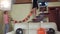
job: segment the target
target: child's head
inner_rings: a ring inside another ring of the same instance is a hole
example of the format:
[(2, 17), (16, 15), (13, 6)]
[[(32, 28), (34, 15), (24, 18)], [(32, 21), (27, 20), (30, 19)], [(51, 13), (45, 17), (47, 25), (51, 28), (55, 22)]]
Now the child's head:
[(8, 11), (4, 11), (4, 14), (8, 14)]

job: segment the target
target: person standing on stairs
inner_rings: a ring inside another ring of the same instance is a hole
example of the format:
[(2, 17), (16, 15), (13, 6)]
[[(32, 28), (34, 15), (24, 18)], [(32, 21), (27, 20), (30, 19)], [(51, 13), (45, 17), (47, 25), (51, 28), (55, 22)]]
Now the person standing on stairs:
[(38, 14), (40, 15), (38, 17), (40, 18), (37, 18), (36, 14), (36, 10), (39, 9), (40, 12), (40, 8), (41, 7), (37, 5), (40, 5), (40, 1), (41, 3), (42, 1), (44, 6), (45, 4), (43, 0), (39, 1), (41, 0), (33, 0), (32, 5), (33, 17), (34, 15), (33, 19), (37, 19), (36, 22), (37, 20), (40, 21), (38, 22), (43, 21), (45, 15), (44, 14), (44, 9), (41, 10), (42, 12), (42, 14)]
[(33, 11), (34, 18), (36, 18), (36, 10), (38, 9), (38, 5), (37, 0), (32, 0), (32, 10), (30, 11)]
[(8, 11), (4, 11), (3, 15), (4, 25), (5, 25), (4, 28), (4, 34), (6, 34), (9, 30), (9, 18)]

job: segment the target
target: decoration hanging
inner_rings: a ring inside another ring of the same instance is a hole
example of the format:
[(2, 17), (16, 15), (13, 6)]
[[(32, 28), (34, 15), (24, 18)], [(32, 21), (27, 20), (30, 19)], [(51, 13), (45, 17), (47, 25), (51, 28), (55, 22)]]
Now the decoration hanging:
[(28, 15), (29, 16), (25, 17), (22, 21), (13, 20), (11, 17), (11, 21), (14, 21), (14, 23), (18, 23), (19, 21), (19, 23), (28, 21), (31, 16), (32, 16), (33, 12), (32, 10)]

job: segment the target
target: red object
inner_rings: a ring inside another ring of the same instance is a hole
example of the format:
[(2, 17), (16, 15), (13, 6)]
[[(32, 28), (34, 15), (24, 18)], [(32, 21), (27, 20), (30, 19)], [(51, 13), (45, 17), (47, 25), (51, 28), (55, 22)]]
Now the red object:
[(28, 18), (25, 19), (28, 20)]
[(22, 21), (25, 22), (25, 19)]
[(31, 13), (28, 15), (31, 16), (33, 14)]
[(39, 28), (37, 32), (37, 34), (46, 34), (45, 29), (43, 28)]
[(19, 21), (14, 21), (14, 23), (17, 23)]
[(30, 12), (33, 13), (33, 11)]
[(30, 18), (29, 14), (27, 17)]

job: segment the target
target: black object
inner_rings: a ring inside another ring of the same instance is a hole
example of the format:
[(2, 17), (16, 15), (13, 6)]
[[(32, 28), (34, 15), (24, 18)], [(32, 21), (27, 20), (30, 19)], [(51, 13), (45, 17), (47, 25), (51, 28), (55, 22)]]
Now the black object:
[(33, 4), (32, 9), (35, 8), (39, 9), (38, 8), (38, 5), (37, 0), (33, 0)]
[(49, 28), (47, 31), (47, 34), (55, 34), (55, 30), (53, 28)]
[(42, 6), (47, 6), (47, 2), (40, 2), (39, 5)]
[(23, 29), (19, 28), (16, 30), (16, 34), (23, 34)]
[(32, 22), (36, 23), (34, 22), (40, 22), (40, 19), (36, 18), (38, 19), (32, 19)]

